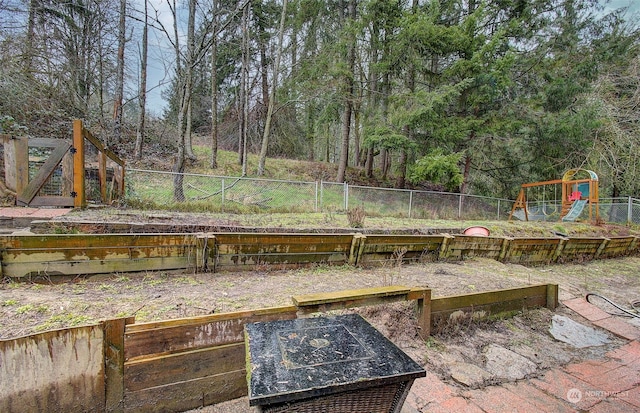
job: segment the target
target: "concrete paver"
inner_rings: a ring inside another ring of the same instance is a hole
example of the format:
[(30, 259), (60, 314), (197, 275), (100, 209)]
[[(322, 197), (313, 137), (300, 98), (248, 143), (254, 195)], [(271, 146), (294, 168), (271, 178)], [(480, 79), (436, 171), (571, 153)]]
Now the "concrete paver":
[(588, 302), (582, 297), (578, 297), (570, 300), (563, 301), (562, 303), (569, 308), (582, 316), (592, 322), (604, 319), (611, 317), (611, 315), (598, 307)]
[(510, 413), (514, 412), (521, 413), (540, 413), (540, 407), (531, 404), (517, 393), (511, 392), (507, 388), (498, 386), (491, 386), (480, 390), (474, 390), (463, 393), (465, 396), (480, 407), (484, 411), (488, 413)]
[(640, 339), (640, 329), (625, 321), (618, 318), (612, 317), (592, 322), (596, 325), (611, 332), (612, 333), (618, 336), (628, 340), (635, 340)]

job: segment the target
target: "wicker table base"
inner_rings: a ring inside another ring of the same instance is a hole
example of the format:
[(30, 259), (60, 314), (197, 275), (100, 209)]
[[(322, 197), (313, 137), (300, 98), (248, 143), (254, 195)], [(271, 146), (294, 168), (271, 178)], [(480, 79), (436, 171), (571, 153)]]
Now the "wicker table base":
[(324, 412), (329, 413), (400, 413), (401, 409), (411, 387), (413, 380), (405, 382), (334, 394), (332, 395), (289, 403), (283, 403), (276, 405), (261, 406), (260, 411), (264, 413), (320, 413)]

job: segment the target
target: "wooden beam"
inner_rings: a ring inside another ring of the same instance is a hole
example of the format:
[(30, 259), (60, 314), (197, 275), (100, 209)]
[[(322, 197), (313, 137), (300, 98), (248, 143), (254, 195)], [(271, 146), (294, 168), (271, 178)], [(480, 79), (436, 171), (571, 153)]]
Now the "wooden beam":
[(105, 412), (119, 413), (124, 411), (124, 337), (125, 325), (130, 322), (133, 322), (133, 318), (120, 318), (118, 319), (107, 320), (103, 322), (104, 336), (105, 387)]
[(15, 137), (7, 135), (2, 135), (2, 139), (4, 147), (4, 158), (5, 184), (8, 189), (17, 193), (21, 193), (28, 184), (28, 139), (25, 137)]
[(181, 352), (190, 349), (195, 349), (244, 342), (244, 325), (249, 322), (268, 321), (296, 318), (296, 306), (287, 306), (240, 312), (215, 314), (205, 316), (128, 325), (126, 329), (125, 340), (125, 360), (130, 361), (140, 358)]
[(411, 289), (407, 287), (397, 286), (387, 286), (383, 287), (376, 287), (341, 291), (325, 293), (319, 293), (296, 296), (292, 297), (294, 304), (299, 307), (316, 306), (320, 304), (328, 304), (345, 301), (349, 301), (357, 299), (370, 299), (374, 301), (379, 298), (394, 296), (402, 296), (404, 299)]
[(85, 170), (84, 166), (85, 158), (85, 152), (83, 130), (83, 125), (81, 120), (77, 119), (73, 121), (73, 147), (75, 151), (73, 162), (73, 179), (74, 207), (78, 208), (82, 208), (86, 207), (85, 180)]
[(172, 383), (208, 377), (244, 369), (246, 364), (245, 355), (245, 342), (240, 342), (226, 345), (190, 350), (172, 354), (141, 359), (125, 363), (125, 388), (127, 392), (142, 390), (148, 388), (167, 385)]

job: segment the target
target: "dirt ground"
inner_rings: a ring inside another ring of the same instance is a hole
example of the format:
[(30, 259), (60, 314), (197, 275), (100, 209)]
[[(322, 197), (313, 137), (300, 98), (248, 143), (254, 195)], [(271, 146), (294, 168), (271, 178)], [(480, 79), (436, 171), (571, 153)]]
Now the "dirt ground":
[(529, 268), (519, 265), (505, 264), (487, 259), (475, 259), (457, 263), (433, 263), (396, 265), (374, 268), (363, 268), (319, 266), (296, 270), (219, 273), (156, 272), (116, 274), (70, 279), (61, 282), (41, 281), (37, 283), (6, 280), (0, 284), (0, 340), (52, 329), (90, 323), (114, 317), (135, 316), (137, 322), (150, 321), (291, 304), (291, 295), (388, 285), (430, 286), (434, 297), (460, 294), (545, 283), (559, 283), (561, 300), (583, 295), (591, 290), (624, 305), (640, 297), (640, 257), (628, 257), (580, 264), (568, 264)]
[[(316, 266), (304, 269), (223, 273), (161, 272), (116, 274), (34, 282), (22, 282), (6, 279), (0, 283), (0, 339), (8, 339), (51, 329), (87, 324), (114, 317), (135, 316), (137, 322), (177, 318), (291, 304), (291, 295), (390, 285), (432, 288), (432, 296), (437, 297), (546, 283), (559, 283), (559, 297), (561, 301), (596, 292), (628, 308), (630, 303), (640, 299), (640, 256), (615, 259), (536, 267), (507, 264), (487, 259), (474, 259), (456, 263), (435, 262), (398, 265), (394, 262), (382, 267), (366, 268)], [(553, 312), (545, 309), (533, 310), (510, 317), (489, 321), (467, 321), (439, 332), (425, 342), (419, 338), (410, 307), (404, 303), (390, 306), (365, 308), (356, 310), (418, 362), (445, 380), (452, 380), (451, 365), (461, 362), (482, 365), (484, 350), (489, 343), (498, 344), (534, 360), (539, 370), (580, 360), (598, 357), (619, 344), (619, 340), (612, 336), (609, 346), (575, 349), (552, 338), (548, 331)], [(207, 413), (251, 411), (245, 398), (198, 410)], [(572, 316), (565, 307), (561, 306), (554, 312)], [(594, 302), (608, 312), (615, 310), (602, 302)]]

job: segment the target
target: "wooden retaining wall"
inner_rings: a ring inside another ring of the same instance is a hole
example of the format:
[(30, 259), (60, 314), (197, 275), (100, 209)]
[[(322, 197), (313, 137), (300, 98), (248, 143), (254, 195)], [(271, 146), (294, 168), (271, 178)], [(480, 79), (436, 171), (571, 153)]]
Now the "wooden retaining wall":
[(11, 340), (0, 340), (0, 412), (97, 412), (104, 411), (105, 395), (103, 344), (103, 330), (101, 325), (95, 325), (50, 331)]
[(58, 412), (81, 411), (94, 412), (177, 412), (235, 399), (247, 395), (244, 325), (249, 322), (292, 319), (312, 312), (406, 300), (418, 303), (418, 325), (440, 326), (452, 320), (451, 314), (485, 311), (485, 315), (542, 306), (552, 309), (558, 304), (558, 285), (537, 285), (533, 286), (450, 297), (430, 299), (432, 290), (394, 286), (293, 297), (297, 305), (162, 321), (135, 324), (133, 318), (108, 320), (98, 325), (69, 328), (8, 340), (0, 340), (0, 411), (16, 413), (37, 411)]
[(604, 238), (528, 238), (488, 237), (444, 234), (434, 235), (297, 234), (287, 233), (267, 234), (245, 233), (170, 233), (166, 234), (136, 234), (12, 235), (0, 236), (0, 275), (7, 277), (23, 277), (33, 275), (47, 276), (59, 274), (71, 275), (154, 270), (235, 271), (304, 266), (315, 264), (344, 265), (376, 265), (391, 261), (399, 262), (447, 260), (457, 261), (477, 257), (485, 257), (508, 263), (535, 265), (616, 257), (637, 254), (640, 245), (636, 236)]

